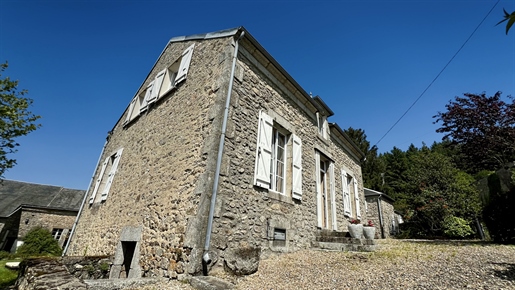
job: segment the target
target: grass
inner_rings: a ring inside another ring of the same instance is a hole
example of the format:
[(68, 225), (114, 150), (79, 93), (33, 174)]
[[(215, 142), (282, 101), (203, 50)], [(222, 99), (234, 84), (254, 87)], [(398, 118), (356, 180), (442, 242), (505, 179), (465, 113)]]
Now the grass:
[(14, 285), (18, 275), (18, 271), (9, 269), (4, 266), (8, 262), (19, 262), (19, 260), (0, 260), (0, 288), (2, 288), (8, 286)]

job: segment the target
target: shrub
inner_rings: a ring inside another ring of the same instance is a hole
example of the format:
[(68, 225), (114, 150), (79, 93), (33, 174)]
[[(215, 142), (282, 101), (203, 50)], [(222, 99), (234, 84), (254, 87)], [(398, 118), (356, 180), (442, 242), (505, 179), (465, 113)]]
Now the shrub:
[(15, 256), (9, 252), (5, 251), (0, 251), (0, 260), (9, 259), (11, 259)]
[(461, 218), (453, 216), (449, 216), (444, 219), (444, 221), (443, 226), (445, 235), (451, 238), (464, 238), (474, 233), (467, 221)]
[(17, 254), (24, 256), (57, 256), (62, 254), (62, 250), (59, 246), (57, 241), (53, 238), (51, 234), (48, 230), (43, 228), (38, 227), (29, 231), (23, 239), (24, 243), (18, 249)]

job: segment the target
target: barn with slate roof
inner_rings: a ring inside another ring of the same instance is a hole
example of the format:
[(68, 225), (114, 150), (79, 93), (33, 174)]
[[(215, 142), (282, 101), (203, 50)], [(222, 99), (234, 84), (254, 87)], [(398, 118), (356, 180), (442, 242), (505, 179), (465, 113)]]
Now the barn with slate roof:
[(22, 239), (30, 229), (40, 226), (51, 231), (55, 239), (59, 241), (60, 246), (63, 247), (75, 220), (77, 214), (85, 193), (85, 190), (69, 189), (57, 186), (45, 185), (30, 183), (8, 180), (3, 180), (0, 186), (0, 250), (7, 251), (15, 251), (17, 247), (23, 243)]

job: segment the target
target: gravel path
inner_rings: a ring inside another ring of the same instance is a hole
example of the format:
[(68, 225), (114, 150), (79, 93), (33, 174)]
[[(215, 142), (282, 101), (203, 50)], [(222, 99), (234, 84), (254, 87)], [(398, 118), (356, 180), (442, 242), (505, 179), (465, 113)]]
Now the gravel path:
[[(335, 252), (307, 250), (275, 257), (261, 261), (258, 273), (245, 277), (221, 277), (236, 284), (237, 289), (385, 289), (515, 289), (515, 246), (495, 245), (472, 241), (463, 242), (414, 240), (379, 240), (379, 250), (373, 253)], [(179, 285), (175, 281), (160, 289), (193, 289), (188, 285)]]

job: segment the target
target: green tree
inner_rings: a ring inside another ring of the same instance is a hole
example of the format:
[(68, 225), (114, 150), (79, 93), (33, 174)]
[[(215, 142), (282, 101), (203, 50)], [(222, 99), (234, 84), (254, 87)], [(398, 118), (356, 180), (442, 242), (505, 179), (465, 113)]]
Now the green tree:
[(364, 130), (360, 129), (355, 129), (350, 127), (344, 131), (356, 144), (365, 155), (365, 159), (362, 163), (362, 173), (364, 186), (371, 189), (380, 191), (382, 184), (382, 174), (385, 169), (384, 163), (378, 158), (378, 148), (375, 146), (370, 147), (370, 143), (367, 139), (367, 137)]
[(508, 96), (509, 102), (506, 102), (501, 99), (501, 93), (497, 92), (494, 96), (487, 97), (485, 93), (479, 95), (467, 93), (462, 97), (457, 97), (446, 105), (447, 112), (439, 112), (433, 117), (437, 119), (434, 123), (442, 123), (441, 127), (436, 130), (439, 133), (445, 133), (444, 139), (447, 139), (457, 146), (462, 155), (463, 165), (459, 165), (469, 173), (474, 174), (482, 170), (495, 170), (507, 163), (513, 161), (515, 157), (515, 100)]
[(2, 78), (2, 74), (8, 66), (7, 62), (0, 65), (0, 178), (2, 178), (6, 170), (13, 167), (16, 163), (16, 160), (9, 157), (8, 154), (16, 152), (19, 145), (15, 140), (15, 138), (26, 135), (31, 132), (37, 129), (40, 125), (35, 123), (40, 117), (27, 110), (34, 100), (23, 97), (28, 91), (24, 90), (18, 91), (18, 81), (13, 81), (8, 77)]
[(38, 227), (29, 231), (23, 239), (23, 244), (18, 248), (17, 253), (22, 256), (58, 256), (62, 254), (62, 250), (59, 246), (57, 241), (53, 238), (50, 232), (46, 229)]
[(481, 209), (478, 190), (473, 186), (474, 178), (468, 174), (455, 168), (450, 159), (450, 158), (440, 153), (431, 151), (428, 147), (424, 147), (415, 155), (411, 156), (410, 161), (411, 165), (409, 169), (405, 172), (408, 183), (407, 187), (410, 193), (408, 200), (409, 208), (411, 215), (407, 215), (409, 216), (412, 228), (414, 234), (424, 236), (437, 236), (445, 234), (443, 233), (446, 218), (457, 217), (466, 220), (469, 224), (473, 224)]
[(507, 21), (506, 29), (506, 33), (507, 35), (509, 31), (512, 26), (515, 22), (515, 11), (514, 11), (510, 14), (504, 9), (503, 8), (504, 14), (504, 19), (497, 23), (496, 25), (498, 25), (503, 22)]

